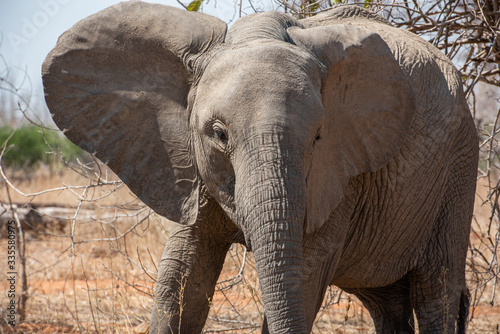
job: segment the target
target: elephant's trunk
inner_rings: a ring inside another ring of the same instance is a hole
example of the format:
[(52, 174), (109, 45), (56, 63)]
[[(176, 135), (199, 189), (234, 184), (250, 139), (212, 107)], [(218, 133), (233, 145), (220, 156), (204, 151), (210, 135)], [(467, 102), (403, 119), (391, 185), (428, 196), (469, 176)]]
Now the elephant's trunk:
[(280, 138), (274, 135), (258, 139), (258, 147), (248, 151), (248, 158), (250, 162), (247, 166), (243, 184), (245, 189), (238, 189), (237, 193), (246, 193), (242, 197), (244, 205), (243, 220), (245, 238), (251, 247), (255, 257), (269, 333), (306, 333), (306, 324), (302, 283), (302, 251), (303, 225), (305, 214), (305, 185), (302, 168), (290, 160), (292, 151), (284, 148), (278, 142)]

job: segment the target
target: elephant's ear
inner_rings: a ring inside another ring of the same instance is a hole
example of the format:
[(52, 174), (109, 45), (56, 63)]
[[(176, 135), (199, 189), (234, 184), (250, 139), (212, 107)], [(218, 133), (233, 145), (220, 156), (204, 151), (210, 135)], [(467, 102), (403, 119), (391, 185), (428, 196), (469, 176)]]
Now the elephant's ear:
[(414, 101), (407, 77), (400, 67), (389, 47), (379, 35), (354, 26), (344, 25), (334, 25), (305, 29), (295, 27), (287, 29), (291, 39), (299, 46), (311, 52), (325, 65), (327, 74), (322, 84), (321, 93), (325, 114), (321, 138), (315, 144), (310, 170), (308, 177), (307, 232), (312, 232), (320, 228), (348, 192), (348, 182), (351, 177), (367, 172), (373, 172), (385, 165), (398, 153), (404, 141), (415, 110)]
[(186, 224), (196, 221), (198, 207), (199, 181), (191, 154), (187, 102), (191, 78), (191, 71), (196, 61), (215, 45), (223, 42), (227, 27), (225, 23), (213, 17), (199, 13), (193, 13), (167, 6), (133, 1), (122, 3), (108, 8), (79, 22), (60, 37), (56, 46), (47, 57), (42, 69), (46, 101), (55, 122), (69, 139), (107, 164), (129, 187), (138, 197), (158, 213), (174, 221)]

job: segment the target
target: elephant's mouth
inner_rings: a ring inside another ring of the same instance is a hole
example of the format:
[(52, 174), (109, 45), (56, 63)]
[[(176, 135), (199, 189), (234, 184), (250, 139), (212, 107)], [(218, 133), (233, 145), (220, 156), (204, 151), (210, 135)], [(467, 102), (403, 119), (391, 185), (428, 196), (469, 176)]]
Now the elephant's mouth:
[(233, 183), (226, 185), (220, 186), (217, 190), (217, 197), (218, 201), (221, 206), (227, 213), (231, 218), (232, 220), (236, 215), (236, 206), (234, 196), (234, 181)]

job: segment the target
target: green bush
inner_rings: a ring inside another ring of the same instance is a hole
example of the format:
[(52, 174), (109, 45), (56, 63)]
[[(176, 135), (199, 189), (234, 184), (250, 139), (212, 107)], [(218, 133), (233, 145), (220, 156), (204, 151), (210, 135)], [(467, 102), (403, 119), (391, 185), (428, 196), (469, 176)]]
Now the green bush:
[(52, 148), (56, 152), (61, 153), (65, 160), (70, 161), (82, 156), (85, 152), (72, 143), (58, 132), (46, 130), (42, 132), (41, 128), (34, 126), (21, 126), (16, 130), (8, 126), (2, 126), (0, 129), (0, 145), (2, 147), (14, 130), (14, 134), (9, 140), (1, 163), (7, 166), (16, 168), (23, 167), (34, 167), (40, 163), (51, 165), (60, 160), (54, 154), (50, 154)]

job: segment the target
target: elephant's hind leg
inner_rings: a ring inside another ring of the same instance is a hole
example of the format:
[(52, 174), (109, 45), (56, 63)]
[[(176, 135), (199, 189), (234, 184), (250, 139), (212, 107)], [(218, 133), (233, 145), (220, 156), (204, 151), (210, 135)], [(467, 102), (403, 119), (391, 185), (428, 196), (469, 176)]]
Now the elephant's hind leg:
[[(465, 261), (467, 249), (468, 231), (456, 231), (462, 225), (458, 220), (453, 223), (447, 221), (444, 216), (440, 216), (438, 223), (440, 230), (434, 237), (419, 264), (409, 275), (411, 295), (420, 332), (432, 334), (455, 333), (455, 328), (459, 329), (456, 333), (464, 333), (468, 311), (468, 292), (465, 280)], [(463, 234), (462, 238), (457, 236)], [(451, 225), (454, 228), (448, 229)]]
[(393, 284), (388, 286), (376, 288), (369, 288), (350, 290), (345, 291), (355, 294), (362, 302), (369, 312), (374, 322), (377, 334), (392, 334), (396, 333), (401, 334), (407, 334), (414, 333), (414, 325), (413, 312), (410, 297), (410, 290), (408, 278), (404, 277)]
[(451, 164), (443, 198), (434, 227), (433, 235), (417, 265), (409, 275), (410, 281), (411, 296), (420, 332), (425, 333), (456, 333), (465, 333), (468, 310), (468, 290), (466, 286), (465, 270), (475, 191), (475, 183), (477, 171), (477, 148), (475, 131), (472, 122), (467, 131), (463, 131), (455, 146), (463, 148), (463, 152), (457, 156)]
[(459, 329), (458, 333), (464, 333), (465, 329), (465, 323), (468, 312), (468, 291), (465, 285), (465, 278), (455, 270), (442, 266), (439, 270), (436, 266), (433, 271), (425, 272), (412, 273), (411, 278), (411, 295), (420, 332), (432, 334), (451, 333), (455, 333), (455, 328)]

